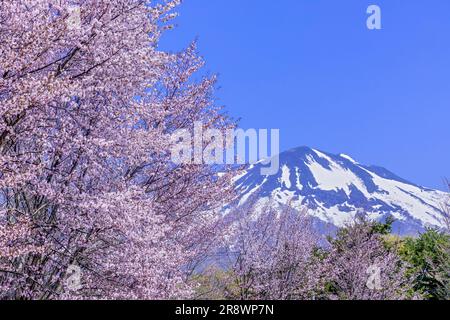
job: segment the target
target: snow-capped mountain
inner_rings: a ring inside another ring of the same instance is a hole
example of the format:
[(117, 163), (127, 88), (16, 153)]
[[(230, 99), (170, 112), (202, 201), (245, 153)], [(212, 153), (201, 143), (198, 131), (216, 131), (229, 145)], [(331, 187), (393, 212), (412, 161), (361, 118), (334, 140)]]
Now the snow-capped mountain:
[(237, 206), (243, 206), (251, 200), (261, 203), (271, 200), (275, 204), (287, 204), (299, 209), (308, 208), (309, 214), (328, 224), (339, 227), (354, 219), (356, 215), (366, 215), (371, 219), (382, 220), (388, 216), (393, 216), (396, 220), (395, 231), (403, 234), (414, 233), (428, 226), (442, 226), (442, 216), (441, 205), (448, 195), (447, 193), (418, 186), (403, 179), (381, 167), (363, 165), (344, 154), (334, 155), (306, 147), (300, 147), (280, 154), (280, 169), (277, 175), (269, 176), (261, 175), (261, 164), (253, 165), (236, 179), (236, 186), (239, 196)]

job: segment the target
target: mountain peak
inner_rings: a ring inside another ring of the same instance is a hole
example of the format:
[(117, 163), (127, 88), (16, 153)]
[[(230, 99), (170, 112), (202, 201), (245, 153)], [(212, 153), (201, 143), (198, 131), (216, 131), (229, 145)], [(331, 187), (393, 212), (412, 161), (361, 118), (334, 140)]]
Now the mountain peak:
[(439, 191), (422, 188), (399, 177), (385, 168), (374, 166), (368, 166), (361, 164), (349, 156), (342, 154), (337, 155), (302, 146), (288, 150), (280, 154), (280, 169), (277, 175), (271, 176), (261, 176), (259, 168), (260, 164), (251, 167), (236, 181), (236, 187), (240, 195), (239, 205), (242, 205), (251, 198), (264, 199), (270, 199), (280, 204), (289, 204), (299, 209), (307, 208), (312, 215), (327, 223), (340, 226), (352, 220), (358, 212), (364, 212), (370, 219), (381, 220), (389, 216), (393, 216), (405, 228), (409, 230), (420, 230), (427, 226), (433, 226), (438, 227), (442, 225), (442, 213), (439, 208), (442, 201), (447, 194)]

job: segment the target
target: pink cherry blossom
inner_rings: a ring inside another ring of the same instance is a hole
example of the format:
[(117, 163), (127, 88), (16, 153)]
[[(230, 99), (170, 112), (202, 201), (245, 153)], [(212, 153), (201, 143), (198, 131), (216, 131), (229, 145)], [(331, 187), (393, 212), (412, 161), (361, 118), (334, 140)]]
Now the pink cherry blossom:
[[(34, 0), (0, 1), (0, 299), (60, 299), (64, 298), (89, 299), (155, 299), (182, 298), (190, 295), (191, 288), (186, 279), (191, 263), (209, 246), (217, 219), (214, 213), (228, 198), (233, 173), (225, 168), (225, 174), (217, 176), (214, 168), (196, 165), (175, 165), (170, 161), (171, 135), (177, 129), (191, 129), (195, 120), (223, 131), (233, 126), (216, 105), (212, 95), (215, 83), (215, 77), (192, 81), (190, 77), (203, 66), (203, 60), (197, 56), (195, 44), (177, 55), (158, 50), (158, 41), (179, 2), (175, 0), (157, 4), (142, 0)], [(81, 289), (74, 291), (66, 286), (67, 269), (72, 265), (80, 266), (82, 272)], [(73, 6), (78, 6), (80, 25), (73, 25)]]

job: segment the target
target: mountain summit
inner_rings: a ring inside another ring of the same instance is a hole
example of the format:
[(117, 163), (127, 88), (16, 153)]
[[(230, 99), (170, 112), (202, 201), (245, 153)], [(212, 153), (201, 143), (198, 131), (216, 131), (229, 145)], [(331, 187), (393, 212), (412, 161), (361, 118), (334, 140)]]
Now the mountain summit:
[(358, 215), (364, 215), (371, 219), (382, 220), (389, 216), (396, 218), (395, 231), (402, 234), (413, 233), (420, 231), (427, 227), (439, 227), (443, 224), (441, 206), (448, 194), (444, 192), (421, 187), (399, 177), (390, 171), (380, 167), (363, 165), (344, 154), (336, 155), (305, 147), (299, 147), (280, 154), (280, 169), (277, 175), (265, 176), (260, 174), (261, 164), (252, 165), (241, 175), (236, 180), (236, 186), (239, 196), (237, 205), (242, 206), (252, 199), (258, 203), (270, 200), (279, 205), (288, 204), (298, 209), (307, 208), (310, 214), (325, 223), (339, 227), (352, 220)]

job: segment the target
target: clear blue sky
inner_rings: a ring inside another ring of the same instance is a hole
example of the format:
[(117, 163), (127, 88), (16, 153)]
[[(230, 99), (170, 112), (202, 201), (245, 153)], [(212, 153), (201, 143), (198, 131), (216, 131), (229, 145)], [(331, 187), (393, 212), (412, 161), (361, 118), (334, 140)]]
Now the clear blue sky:
[[(346, 153), (363, 163), (383, 166), (404, 178), (425, 186), (443, 189), (442, 179), (450, 176), (450, 0), (444, 0), (269, 0), (186, 0), (179, 9), (180, 15), (176, 20), (177, 28), (164, 35), (161, 48), (177, 52), (198, 37), (199, 51), (207, 61), (206, 71), (219, 74), (220, 90), (216, 93), (219, 100), (235, 118), (242, 118), (240, 126), (244, 128), (279, 128), (281, 132), (281, 150), (304, 145), (335, 153)], [(366, 27), (366, 9), (371, 3), (381, 6), (383, 31), (369, 31)]]

